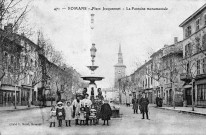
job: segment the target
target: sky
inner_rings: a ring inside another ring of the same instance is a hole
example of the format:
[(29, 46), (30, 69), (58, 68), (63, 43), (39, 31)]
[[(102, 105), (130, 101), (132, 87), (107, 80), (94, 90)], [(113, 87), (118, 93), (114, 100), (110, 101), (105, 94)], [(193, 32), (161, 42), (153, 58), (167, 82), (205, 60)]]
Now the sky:
[[(57, 50), (62, 51), (64, 57), (67, 64), (73, 67), (83, 76), (89, 75), (90, 71), (86, 66), (91, 65), (90, 49), (93, 43), (95, 43), (97, 49), (95, 61), (95, 65), (100, 66), (95, 72), (95, 74), (106, 78), (100, 82), (97, 82), (98, 87), (105, 88), (114, 86), (114, 65), (118, 62), (117, 56), (119, 45), (121, 45), (124, 63), (127, 66), (126, 71), (126, 75), (130, 75), (137, 68), (136, 65), (142, 63), (149, 59), (149, 54), (156, 51), (161, 48), (166, 44), (169, 45), (174, 42), (174, 37), (178, 37), (178, 40), (182, 40), (183, 34), (182, 28), (178, 27), (182, 22), (203, 5), (205, 4), (205, 0), (135, 0), (60, 0), (36, 0), (32, 2), (32, 9), (29, 13), (29, 20), (30, 24), (34, 29), (38, 30), (38, 29), (42, 30), (51, 41), (53, 45)], [(117, 11), (106, 11), (100, 10), (96, 11), (86, 10), (67, 10), (62, 8), (67, 8), (70, 7), (85, 7), (90, 8), (94, 7), (101, 8), (103, 7), (108, 8), (120, 8), (123, 10)], [(141, 8), (167, 8), (167, 10), (125, 10), (132, 7)], [(91, 14), (94, 13), (94, 29), (91, 31)], [(59, 10), (53, 10), (56, 8), (60, 8)]]

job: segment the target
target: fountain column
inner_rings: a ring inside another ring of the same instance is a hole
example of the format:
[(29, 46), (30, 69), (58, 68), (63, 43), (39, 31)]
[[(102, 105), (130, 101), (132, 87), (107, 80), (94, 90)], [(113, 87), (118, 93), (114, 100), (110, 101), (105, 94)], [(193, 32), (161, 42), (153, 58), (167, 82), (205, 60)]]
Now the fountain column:
[[(89, 86), (87, 89), (87, 95), (88, 93), (90, 100), (93, 95), (94, 99), (95, 99), (98, 94), (98, 88), (95, 82), (96, 81), (100, 81), (105, 77), (95, 76), (94, 70), (95, 71), (98, 67), (99, 66), (95, 66), (94, 61), (95, 63), (96, 52), (97, 50), (94, 43), (92, 43), (92, 46), (90, 50), (91, 56), (91, 60), (92, 64), (91, 66), (87, 66), (91, 72), (91, 75), (82, 77), (80, 77), (84, 79), (82, 80), (90, 81)], [(94, 14), (91, 14), (91, 36), (93, 32), (92, 32), (94, 29)]]

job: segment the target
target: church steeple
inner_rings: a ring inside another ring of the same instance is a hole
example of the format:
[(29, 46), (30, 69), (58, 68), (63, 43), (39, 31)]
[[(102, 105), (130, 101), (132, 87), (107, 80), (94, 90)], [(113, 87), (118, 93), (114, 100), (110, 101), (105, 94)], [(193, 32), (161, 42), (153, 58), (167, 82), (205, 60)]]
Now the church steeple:
[(121, 48), (121, 43), (119, 46), (118, 59), (118, 64), (123, 64), (123, 58)]
[(114, 65), (115, 70), (114, 83), (114, 88), (118, 88), (119, 86), (119, 79), (125, 76), (126, 73), (125, 72), (126, 67), (123, 63), (123, 57), (121, 47), (121, 45), (119, 45), (118, 58), (118, 63)]
[(119, 46), (119, 53), (123, 53), (121, 51), (121, 43)]

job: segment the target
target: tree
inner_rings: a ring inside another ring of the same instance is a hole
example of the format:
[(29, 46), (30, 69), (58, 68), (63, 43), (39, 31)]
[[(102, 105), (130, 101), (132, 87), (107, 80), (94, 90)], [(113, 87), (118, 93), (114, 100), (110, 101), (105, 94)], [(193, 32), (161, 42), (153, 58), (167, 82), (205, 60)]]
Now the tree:
[[(26, 2), (26, 5), (21, 3), (23, 3), (23, 0), (0, 0), (0, 45), (4, 44), (5, 40), (9, 39), (9, 40), (17, 42), (19, 39), (17, 34), (16, 36), (16, 32), (22, 30), (23, 28), (25, 33), (25, 24), (26, 16), (30, 10), (29, 7), (30, 2)], [(0, 82), (6, 74), (5, 73), (6, 68), (3, 66), (5, 65), (4, 63), (0, 63)], [(0, 51), (2, 55), (4, 50), (3, 50), (2, 46), (0, 46)], [(6, 26), (4, 30), (2, 30), (2, 25), (5, 26)], [(7, 26), (5, 25), (8, 24)], [(4, 59), (3, 57), (2, 60)]]
[(185, 81), (185, 83), (191, 85), (192, 101), (192, 111), (194, 111), (194, 96), (193, 94), (195, 91), (194, 83), (197, 76), (198, 75), (200, 74), (200, 65), (201, 63), (199, 59), (197, 58), (199, 57), (194, 58), (196, 57), (192, 57), (188, 56), (189, 57), (185, 57), (185, 58), (181, 63), (182, 69), (183, 67), (183, 72), (182, 76), (185, 78), (183, 78)]
[(175, 95), (176, 97), (175, 90), (175, 84), (177, 89), (179, 88), (179, 87), (178, 83), (180, 82), (178, 78), (180, 73), (182, 72), (181, 65), (182, 57), (182, 53), (181, 46), (179, 45), (172, 45), (164, 48), (163, 49), (163, 54), (164, 54), (161, 58), (157, 59), (154, 59), (153, 57), (152, 62), (153, 60), (151, 67), (149, 66), (146, 70), (146, 74), (156, 81), (160, 83), (163, 79), (166, 84), (164, 85), (171, 87), (173, 93), (173, 97), (171, 99), (173, 102), (173, 106), (175, 109)]
[(55, 50), (55, 49), (52, 44), (50, 40), (51, 39), (45, 38), (45, 37), (43, 33), (44, 32), (38, 31), (38, 43), (39, 47), (43, 49), (44, 51), (44, 56), (52, 63), (53, 63), (58, 66), (62, 66), (64, 63), (63, 53), (60, 51)]
[(181, 64), (183, 69), (183, 78), (185, 75), (185, 82), (191, 85), (192, 99), (192, 111), (194, 111), (194, 97), (193, 93), (194, 93), (196, 88), (194, 84), (195, 83), (195, 79), (197, 78), (201, 71), (201, 65), (202, 63), (203, 73), (205, 69), (205, 67), (204, 66), (206, 62), (205, 58), (204, 58), (206, 55), (206, 34), (204, 29), (202, 30), (201, 30), (199, 34), (196, 34), (193, 38), (192, 36), (191, 41), (190, 43), (185, 45), (185, 52), (184, 59)]

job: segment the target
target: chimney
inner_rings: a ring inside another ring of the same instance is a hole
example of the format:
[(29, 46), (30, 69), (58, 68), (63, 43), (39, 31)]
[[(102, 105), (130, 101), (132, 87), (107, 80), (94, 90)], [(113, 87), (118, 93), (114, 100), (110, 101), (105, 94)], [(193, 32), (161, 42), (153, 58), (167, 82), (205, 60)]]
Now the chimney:
[(14, 24), (10, 23), (6, 26), (4, 26), (4, 30), (9, 33), (13, 33), (13, 25)]
[(178, 41), (178, 37), (174, 37), (174, 43), (175, 45)]

